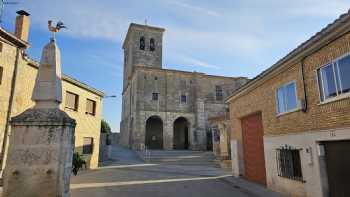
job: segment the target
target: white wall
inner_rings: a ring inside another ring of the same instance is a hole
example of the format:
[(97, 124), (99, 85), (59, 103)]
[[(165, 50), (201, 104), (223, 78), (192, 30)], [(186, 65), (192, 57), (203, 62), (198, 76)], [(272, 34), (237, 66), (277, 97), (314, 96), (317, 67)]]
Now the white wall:
[[(269, 188), (280, 192), (290, 196), (297, 196), (318, 197), (327, 196), (328, 189), (327, 182), (327, 176), (325, 172), (325, 169), (322, 164), (323, 157), (319, 156), (318, 150), (320, 142), (350, 139), (350, 128), (344, 128), (340, 129), (335, 129), (319, 131), (316, 132), (312, 131), (295, 134), (282, 135), (276, 136), (264, 136), (264, 147), (266, 167), (267, 184)], [(276, 153), (276, 149), (286, 145), (301, 149), (300, 154), (302, 166), (302, 171), (305, 182), (297, 181), (292, 180), (278, 176), (277, 172)], [(307, 153), (306, 149), (310, 149), (310, 153)]]

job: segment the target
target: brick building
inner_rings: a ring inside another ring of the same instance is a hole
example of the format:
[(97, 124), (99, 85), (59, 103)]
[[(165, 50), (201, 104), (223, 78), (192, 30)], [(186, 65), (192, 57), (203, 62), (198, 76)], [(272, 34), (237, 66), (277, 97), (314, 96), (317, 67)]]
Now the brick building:
[(203, 150), (207, 150), (207, 142), (211, 142), (211, 140), (209, 128), (208, 117), (218, 115), (225, 110), (224, 98), (247, 81), (247, 79), (242, 77), (227, 77), (207, 75), (203, 73), (174, 70), (166, 69), (162, 68), (162, 40), (164, 29), (145, 25), (131, 24), (130, 26), (123, 45), (124, 53), (124, 74), (122, 104), (122, 120), (120, 125), (121, 131), (121, 144), (136, 149), (141, 149), (146, 146), (151, 149), (182, 149)]
[[(2, 170), (5, 164), (8, 136), (12, 134), (8, 122), (10, 118), (15, 116), (34, 105), (34, 103), (31, 99), (35, 81), (38, 70), (39, 63), (29, 58), (25, 50), (31, 46), (28, 42), (29, 28), (29, 14), (21, 10), (16, 19), (16, 25), (15, 34), (8, 32), (0, 27), (0, 133)], [(101, 118), (102, 101), (103, 93), (89, 86), (66, 75), (62, 75), (62, 82), (63, 100), (60, 107), (71, 117), (75, 119), (77, 123), (75, 133), (75, 141), (76, 151), (83, 153), (87, 160), (89, 167), (96, 168), (98, 164), (99, 145)]]
[(279, 191), (289, 196), (308, 196), (313, 197), (328, 196), (337, 197), (350, 195), (350, 183), (349, 179), (350, 171), (350, 35), (350, 12), (348, 12), (323, 29), (284, 57), (271, 67), (253, 79), (228, 98), (232, 128), (232, 158), (233, 172), (235, 176), (243, 176), (250, 180), (263, 184), (274, 190)]

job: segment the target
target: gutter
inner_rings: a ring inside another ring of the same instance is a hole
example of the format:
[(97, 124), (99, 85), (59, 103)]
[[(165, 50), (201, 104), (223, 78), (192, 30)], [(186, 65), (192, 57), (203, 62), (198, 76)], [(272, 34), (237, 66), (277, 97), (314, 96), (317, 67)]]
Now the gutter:
[(307, 111), (308, 106), (307, 95), (306, 90), (305, 75), (304, 70), (305, 64), (305, 60), (307, 56), (306, 55), (303, 59), (302, 57), (301, 64), (301, 75), (303, 88), (304, 98), (304, 102), (302, 108), (302, 110), (305, 114)]

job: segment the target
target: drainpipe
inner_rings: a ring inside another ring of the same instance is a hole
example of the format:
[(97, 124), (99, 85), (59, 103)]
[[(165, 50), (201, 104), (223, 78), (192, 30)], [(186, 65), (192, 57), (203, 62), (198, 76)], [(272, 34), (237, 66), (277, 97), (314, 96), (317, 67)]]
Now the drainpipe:
[[(6, 121), (5, 130), (4, 132), (2, 146), (0, 158), (0, 163), (1, 171), (2, 172), (4, 165), (5, 161), (4, 161), (6, 150), (8, 138), (9, 129), (11, 116), (12, 111), (13, 107), (13, 103), (16, 85), (17, 77), (18, 73), (18, 69), (20, 54), (22, 54), (23, 51), (22, 48), (17, 47), (16, 50), (16, 57), (14, 66), (13, 75), (11, 83), (10, 97), (9, 97), (7, 114), (6, 117)], [(2, 173), (1, 172), (1, 177), (2, 177)]]
[(302, 58), (301, 63), (301, 73), (302, 81), (304, 97), (304, 101), (303, 103), (302, 110), (305, 114), (307, 112), (308, 104), (307, 99), (306, 86), (305, 82), (305, 78), (304, 74), (305, 76), (304, 69), (305, 65), (304, 61), (305, 63), (306, 56)]

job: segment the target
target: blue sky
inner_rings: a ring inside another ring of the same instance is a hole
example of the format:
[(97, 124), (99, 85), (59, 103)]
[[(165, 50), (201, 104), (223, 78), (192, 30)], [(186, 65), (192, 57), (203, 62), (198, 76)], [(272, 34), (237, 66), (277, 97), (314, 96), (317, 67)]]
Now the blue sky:
[(21, 9), (27, 10), (31, 15), (30, 44), (29, 55), (39, 61), (42, 48), (51, 36), (47, 30), (47, 20), (63, 20), (69, 29), (59, 33), (57, 40), (61, 50), (62, 62), (62, 69), (64, 73), (104, 92), (108, 95), (117, 95), (119, 98), (104, 98), (103, 116), (112, 126), (113, 131), (119, 131), (119, 124), (120, 120), (123, 64), (122, 42), (126, 34), (129, 23), (133, 22), (143, 24), (146, 18), (149, 25), (158, 26), (166, 28), (163, 49), (163, 67), (167, 68), (203, 72), (216, 75), (233, 76), (246, 76), (252, 78), (270, 66), (312, 35), (320, 30), (350, 8), (350, 0), (295, 0), (291, 1), (283, 0), (200, 0), (71, 0), (15, 0), (20, 3), (16, 5), (8, 5), (5, 9), (3, 27), (12, 32), (14, 28), (15, 11)]

